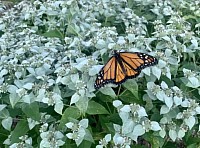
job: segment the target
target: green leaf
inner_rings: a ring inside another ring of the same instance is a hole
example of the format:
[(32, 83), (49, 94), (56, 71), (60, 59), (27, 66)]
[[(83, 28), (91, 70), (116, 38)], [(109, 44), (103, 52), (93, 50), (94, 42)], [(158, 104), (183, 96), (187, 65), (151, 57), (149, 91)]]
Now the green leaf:
[(89, 101), (88, 106), (86, 113), (91, 115), (100, 114), (109, 114), (109, 112), (100, 104), (94, 101)]
[(164, 143), (165, 145), (166, 140), (158, 135), (158, 133), (155, 133), (153, 134), (149, 132), (150, 133), (145, 133), (145, 135), (143, 135), (144, 139), (147, 141), (149, 141), (152, 147), (153, 148), (163, 147)]
[(96, 99), (97, 97), (99, 101), (100, 100), (103, 102), (108, 102), (112, 103), (114, 99), (110, 96), (104, 94), (100, 92), (99, 91), (96, 95)]
[(8, 88), (8, 92), (11, 93), (16, 93), (16, 91), (18, 88), (14, 85), (9, 85)]
[(138, 94), (138, 85), (136, 81), (132, 79), (127, 81), (122, 85), (125, 87), (125, 88), (132, 92), (133, 95), (138, 99), (139, 99)]
[(130, 0), (127, 1), (127, 5), (130, 9), (131, 8), (134, 6), (134, 1)]
[(60, 121), (59, 128), (60, 129), (62, 129), (65, 125), (66, 123), (70, 121), (69, 118), (71, 118), (78, 119), (80, 116), (80, 112), (77, 107), (71, 106), (66, 109), (65, 110)]
[(196, 21), (197, 17), (193, 15), (186, 15), (182, 18), (186, 19), (184, 20), (195, 19)]
[[(78, 148), (90, 148), (92, 144), (90, 141), (83, 140), (81, 143), (78, 147)], [(67, 148), (69, 147), (67, 146)], [(72, 148), (70, 147), (70, 148)], [(76, 146), (77, 147), (77, 146)]]
[(149, 111), (153, 108), (153, 104), (152, 101), (147, 94), (144, 94), (143, 96), (143, 100), (146, 101), (145, 108), (147, 112)]
[(34, 102), (36, 103), (26, 104), (24, 103), (22, 107), (22, 111), (26, 114), (26, 116), (31, 118), (36, 121), (39, 121), (40, 120), (40, 116), (38, 103)]
[(131, 91), (127, 90), (126, 90), (122, 92), (119, 97), (120, 99), (126, 102), (133, 103), (138, 103), (139, 104), (143, 103), (142, 97), (141, 99), (135, 97)]
[(26, 134), (27, 134), (28, 130), (29, 132), (28, 122), (26, 120), (22, 120), (18, 122), (14, 130), (12, 131), (10, 139), (11, 140), (11, 144), (16, 143), (20, 141), (19, 138), (20, 137)]
[[(113, 113), (115, 114), (109, 114), (111, 115), (104, 117), (104, 116), (101, 118), (105, 117), (104, 118), (105, 122), (103, 123), (110, 122), (108, 123), (122, 124), (122, 120), (119, 115), (118, 113)], [(102, 120), (102, 119), (101, 119), (101, 120)]]
[(64, 39), (64, 35), (62, 34), (60, 30), (56, 29), (55, 30), (51, 30), (43, 34), (44, 37), (51, 37), (52, 38), (56, 37), (62, 39)]
[[(195, 148), (199, 147), (199, 143), (198, 145), (199, 142), (189, 145), (187, 145), (187, 148)], [(199, 140), (199, 139), (198, 138), (198, 140)]]

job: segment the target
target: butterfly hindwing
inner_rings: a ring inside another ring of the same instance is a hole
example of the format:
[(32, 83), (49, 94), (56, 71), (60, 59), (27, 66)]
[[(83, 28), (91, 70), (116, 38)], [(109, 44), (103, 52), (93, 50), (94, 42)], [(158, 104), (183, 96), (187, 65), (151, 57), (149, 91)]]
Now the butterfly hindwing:
[(125, 79), (126, 75), (123, 69), (123, 67), (117, 60), (117, 62), (116, 66), (117, 64), (116, 69), (116, 75), (114, 83), (117, 84), (118, 84), (122, 83)]
[(125, 73), (126, 77), (125, 80), (128, 79), (137, 77), (140, 73), (141, 72), (140, 69), (135, 68), (137, 69), (132, 69), (134, 68), (125, 62), (121, 62), (123, 63), (124, 70), (125, 68)]

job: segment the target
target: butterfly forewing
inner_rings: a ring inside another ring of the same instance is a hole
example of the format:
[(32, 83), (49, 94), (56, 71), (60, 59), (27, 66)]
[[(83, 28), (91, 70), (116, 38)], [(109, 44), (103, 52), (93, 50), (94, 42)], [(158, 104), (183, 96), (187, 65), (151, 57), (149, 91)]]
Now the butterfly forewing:
[(143, 53), (135, 52), (137, 53), (125, 52), (121, 52), (120, 54), (119, 52), (121, 59), (122, 57), (122, 60), (133, 68), (133, 69), (138, 70), (144, 69), (146, 67), (151, 66), (157, 64), (157, 59), (149, 55)]
[(116, 76), (115, 75), (115, 71), (116, 59), (115, 57), (111, 57), (107, 63), (105, 65), (100, 71), (96, 79), (94, 87), (97, 89), (101, 87), (110, 82), (114, 81)]
[(139, 58), (137, 54), (132, 54), (120, 53), (120, 57), (122, 58), (123, 62), (125, 62), (129, 65), (134, 69), (138, 69), (141, 65), (142, 64), (145, 62), (141, 59), (140, 60), (140, 56)]

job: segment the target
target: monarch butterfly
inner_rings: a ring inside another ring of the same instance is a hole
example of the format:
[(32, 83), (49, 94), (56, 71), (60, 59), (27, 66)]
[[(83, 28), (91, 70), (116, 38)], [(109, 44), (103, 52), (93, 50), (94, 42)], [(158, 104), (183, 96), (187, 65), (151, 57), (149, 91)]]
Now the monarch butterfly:
[(141, 72), (141, 70), (147, 67), (155, 65), (158, 63), (158, 60), (154, 57), (147, 54), (142, 53), (138, 52), (116, 52), (115, 50), (114, 54), (102, 68), (99, 73), (97, 77), (94, 85), (95, 89), (98, 89), (104, 86), (105, 84), (110, 83), (116, 84), (118, 85), (124, 82), (128, 79), (134, 78), (138, 76)]

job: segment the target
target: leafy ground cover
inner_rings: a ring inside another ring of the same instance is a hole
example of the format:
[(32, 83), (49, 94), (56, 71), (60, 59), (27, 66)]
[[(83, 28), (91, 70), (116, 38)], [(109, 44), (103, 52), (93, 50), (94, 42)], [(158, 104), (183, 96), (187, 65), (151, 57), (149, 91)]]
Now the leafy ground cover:
[[(193, 0), (174, 0), (170, 1), (156, 0), (118, 0), (114, 1), (104, 0), (70, 0), (66, 1), (58, 0), (37, 0), (33, 1), (22, 1), (6, 10), (2, 3), (0, 23), (0, 91), (1, 95), (0, 114), (1, 123), (0, 128), (0, 147), (24, 147), (28, 148), (35, 147), (62, 147), (73, 148), (77, 147), (84, 148), (95, 147), (99, 148), (108, 147), (118, 148), (141, 147), (200, 147), (199, 140), (199, 121), (200, 107), (199, 103), (200, 93), (200, 45), (200, 8), (200, 2)], [(159, 60), (158, 65), (144, 69), (138, 78), (129, 80), (120, 86), (116, 86), (111, 84), (98, 90), (94, 90), (94, 82), (98, 72), (111, 55), (113, 50), (136, 51), (150, 54)]]

